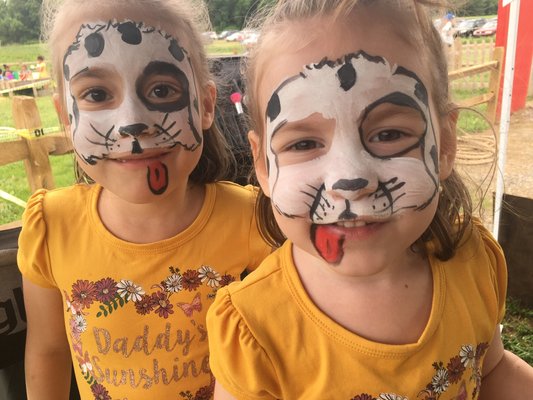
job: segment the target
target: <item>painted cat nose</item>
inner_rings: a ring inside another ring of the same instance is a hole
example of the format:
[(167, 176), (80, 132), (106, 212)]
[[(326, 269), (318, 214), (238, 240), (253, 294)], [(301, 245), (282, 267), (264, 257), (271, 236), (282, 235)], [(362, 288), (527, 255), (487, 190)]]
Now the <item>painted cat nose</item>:
[(377, 180), (376, 182), (363, 178), (355, 178), (353, 179), (339, 179), (331, 183), (331, 189), (327, 190), (328, 194), (334, 199), (342, 200), (354, 200), (358, 198), (366, 196), (376, 190)]
[(118, 131), (120, 135), (127, 136), (131, 136), (136, 137), (140, 135), (144, 132), (148, 130), (148, 126), (146, 124), (138, 123), (139, 124), (134, 124), (120, 127)]
[(341, 179), (336, 182), (332, 185), (332, 189), (335, 190), (356, 191), (367, 187), (369, 183), (368, 180), (361, 178), (357, 178), (355, 179)]

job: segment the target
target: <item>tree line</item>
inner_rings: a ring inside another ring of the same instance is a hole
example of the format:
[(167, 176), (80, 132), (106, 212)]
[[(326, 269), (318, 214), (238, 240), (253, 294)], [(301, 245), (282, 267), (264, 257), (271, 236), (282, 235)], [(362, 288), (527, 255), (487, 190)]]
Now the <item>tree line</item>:
[[(0, 0), (0, 44), (19, 43), (25, 43), (38, 40), (40, 36), (40, 9), (42, 0)], [(277, 0), (206, 0), (209, 10), (211, 21), (214, 28), (218, 32), (228, 29), (241, 29), (249, 18), (262, 6), (267, 3), (271, 3)], [(498, 0), (468, 0), (462, 2), (462, 6), (455, 10), (456, 15), (462, 16), (492, 15), (497, 13)]]

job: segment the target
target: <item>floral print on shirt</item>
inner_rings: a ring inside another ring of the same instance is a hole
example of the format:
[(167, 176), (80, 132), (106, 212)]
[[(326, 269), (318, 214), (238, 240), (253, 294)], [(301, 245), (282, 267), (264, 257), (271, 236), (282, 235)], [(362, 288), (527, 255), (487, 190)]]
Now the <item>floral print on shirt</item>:
[[(181, 302), (173, 302), (172, 298), (176, 293), (197, 291), (201, 285), (205, 285), (212, 290), (206, 297), (210, 299), (214, 298), (218, 289), (236, 280), (234, 276), (227, 274), (222, 275), (210, 266), (204, 265), (195, 270), (189, 269), (183, 272), (173, 266), (169, 267), (169, 275), (162, 281), (151, 286), (149, 291), (132, 281), (124, 278), (118, 282), (108, 276), (95, 282), (87, 280), (78, 280), (73, 284), (70, 295), (64, 290), (64, 295), (68, 312), (70, 316), (68, 320), (74, 353), (84, 377), (89, 385), (96, 400), (112, 400), (107, 388), (96, 380), (88, 352), (84, 351), (81, 336), (89, 327), (85, 316), (96, 309), (96, 318), (106, 318), (123, 307), (132, 306), (138, 314), (142, 316), (152, 313), (164, 319), (177, 312), (182, 312), (188, 317), (202, 310), (201, 294), (197, 292), (191, 303)], [(214, 391), (214, 380), (212, 376), (210, 384), (199, 389), (194, 394), (189, 391), (179, 393), (181, 398), (189, 400), (206, 400), (212, 398)]]
[[(474, 346), (469, 344), (461, 346), (459, 354), (451, 358), (446, 365), (441, 361), (432, 363), (435, 372), (431, 380), (424, 389), (419, 392), (416, 398), (418, 400), (437, 400), (446, 392), (451, 391), (454, 385), (458, 384), (456, 395), (449, 399), (456, 400), (466, 400), (468, 397), (464, 375), (470, 371), (470, 375), (469, 380), (474, 382), (474, 389), (471, 395), (471, 399), (475, 399), (478, 397), (482, 377), (481, 370), (483, 357), (489, 347), (488, 343), (484, 342)], [(410, 400), (409, 397), (392, 393), (380, 393), (377, 397), (366, 393), (362, 393), (351, 398), (350, 400)]]

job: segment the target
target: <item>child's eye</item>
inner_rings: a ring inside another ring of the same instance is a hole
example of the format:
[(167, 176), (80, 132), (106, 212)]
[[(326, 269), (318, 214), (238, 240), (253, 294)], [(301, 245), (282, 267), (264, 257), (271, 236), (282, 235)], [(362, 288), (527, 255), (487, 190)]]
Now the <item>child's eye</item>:
[(288, 147), (288, 150), (302, 151), (311, 150), (319, 148), (324, 146), (313, 140), (302, 140), (295, 143)]
[(165, 84), (161, 84), (156, 86), (150, 91), (148, 97), (163, 99), (166, 99), (175, 95), (179, 92), (170, 86)]
[(86, 91), (82, 94), (82, 98), (87, 101), (90, 102), (96, 103), (103, 102), (109, 100), (111, 96), (103, 89), (97, 88), (93, 88)]
[(381, 131), (376, 134), (369, 139), (369, 142), (375, 143), (380, 142), (388, 142), (400, 139), (406, 135), (404, 132), (397, 130), (384, 130), (386, 131)]

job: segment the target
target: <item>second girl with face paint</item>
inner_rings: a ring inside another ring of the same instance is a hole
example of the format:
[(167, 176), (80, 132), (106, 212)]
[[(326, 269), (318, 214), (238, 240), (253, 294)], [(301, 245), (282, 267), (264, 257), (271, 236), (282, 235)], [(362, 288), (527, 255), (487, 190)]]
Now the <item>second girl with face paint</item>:
[(72, 364), (82, 399), (211, 399), (215, 384), (209, 368), (205, 314), (219, 288), (239, 278), (244, 269), (254, 269), (270, 250), (257, 231), (254, 217), (255, 191), (227, 182), (217, 182), (227, 173), (228, 161), (227, 148), (219, 132), (213, 127), (215, 88), (209, 77), (202, 41), (194, 22), (203, 8), (198, 1), (66, 0), (56, 12), (50, 39), (63, 106), (62, 111), (72, 138), (77, 161), (92, 182), (54, 191), (39, 191), (30, 198), (24, 215), (18, 262), (22, 272), (28, 325), (26, 365), (28, 399), (67, 399)]
[[(393, 400), (510, 399), (532, 394), (533, 370), (523, 361), (503, 349), (499, 325), (505, 310), (506, 270), (503, 252), (491, 235), (472, 215), (468, 193), (453, 169), (455, 154), (455, 113), (448, 99), (446, 60), (439, 34), (434, 28), (424, 0), (279, 0), (264, 24), (261, 39), (250, 58), (247, 85), (248, 108), (252, 113), (254, 129), (250, 134), (257, 176), (272, 212), (260, 214), (266, 236), (283, 245), (244, 281), (220, 290), (208, 314), (210, 362), (217, 381), (215, 399), (278, 399)], [(279, 229), (268, 219), (273, 216)]]

